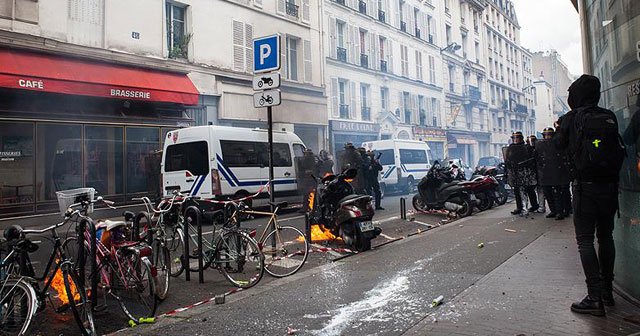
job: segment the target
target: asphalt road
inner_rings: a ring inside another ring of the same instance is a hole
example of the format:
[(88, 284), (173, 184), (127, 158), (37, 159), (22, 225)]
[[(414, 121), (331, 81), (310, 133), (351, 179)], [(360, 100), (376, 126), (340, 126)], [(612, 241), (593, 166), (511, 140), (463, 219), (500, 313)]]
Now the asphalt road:
[[(192, 273), (190, 282), (185, 281), (184, 274), (177, 278), (171, 278), (170, 290), (168, 298), (159, 304), (157, 313), (161, 314), (226, 292), (231, 288), (229, 284), (218, 271), (208, 270), (204, 272), (204, 283), (198, 283), (198, 273)], [(422, 214), (415, 216), (410, 213), (408, 217), (415, 217), (415, 221), (404, 221), (399, 219), (400, 198), (406, 196), (389, 196), (382, 201), (385, 210), (377, 211), (374, 219), (383, 230), (383, 234), (372, 242), (374, 246), (382, 245), (425, 230), (440, 223), (446, 217), (442, 214)], [(32, 331), (33, 335), (74, 335), (78, 333), (70, 312), (59, 314), (53, 312), (51, 303), (56, 306), (58, 302), (55, 298), (48, 303), (48, 309), (37, 315)], [(114, 332), (127, 326), (127, 320), (113, 299), (107, 299), (105, 309), (94, 314), (97, 328), (100, 333)], [(300, 273), (308, 271), (317, 272), (317, 267), (331, 265), (335, 265), (334, 260), (341, 259), (350, 254), (330, 251), (326, 253), (312, 253)], [(41, 248), (31, 257), (37, 268), (37, 272), (41, 272), (51, 249), (52, 244), (46, 235), (32, 238), (41, 241)], [(281, 224), (292, 225), (302, 230), (304, 226), (304, 217), (295, 210), (285, 210), (280, 219)], [(244, 227), (256, 228), (260, 234), (267, 222), (267, 218), (256, 218), (242, 223)], [(284, 281), (265, 276), (259, 285), (243, 293), (252, 293), (272, 283), (277, 284)], [(313, 247), (343, 247), (334, 243), (316, 243)], [(69, 233), (67, 228), (63, 228), (58, 232), (64, 237)], [(210, 234), (210, 228), (205, 225), (204, 229), (205, 237)], [(355, 257), (350, 257), (340, 262), (351, 263), (350, 259)], [(362, 254), (363, 255), (376, 253), (373, 250)], [(104, 300), (100, 297), (99, 304), (103, 304)], [(407, 206), (411, 208), (410, 199)], [(54, 298), (56, 293), (52, 291)]]
[[(201, 335), (282, 335), (292, 328), (296, 335), (399, 335), (436, 310), (429, 305), (433, 299), (441, 295), (447, 300), (453, 298), (548, 230), (553, 221), (532, 225), (531, 219), (509, 216), (512, 207), (508, 205), (485, 213), (445, 225), (419, 235), (415, 235), (352, 257), (310, 269), (288, 278), (275, 281), (228, 297), (224, 305), (209, 304), (187, 310), (172, 317), (159, 319), (156, 324), (127, 330), (124, 334), (139, 335), (173, 335), (178, 334)], [(428, 220), (420, 215), (415, 220)], [(478, 248), (478, 243), (483, 243), (485, 248)], [(516, 230), (515, 234), (504, 229)]]

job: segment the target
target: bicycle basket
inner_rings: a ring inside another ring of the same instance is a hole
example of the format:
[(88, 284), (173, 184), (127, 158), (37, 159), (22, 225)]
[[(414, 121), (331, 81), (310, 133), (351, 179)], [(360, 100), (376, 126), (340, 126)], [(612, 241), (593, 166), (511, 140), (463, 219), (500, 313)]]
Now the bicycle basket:
[[(73, 189), (61, 191), (56, 192), (60, 212), (63, 217), (70, 204), (71, 205), (83, 201), (90, 201), (94, 199), (95, 192), (95, 188), (76, 188), (78, 189)], [(87, 209), (87, 213), (93, 213), (93, 203)]]

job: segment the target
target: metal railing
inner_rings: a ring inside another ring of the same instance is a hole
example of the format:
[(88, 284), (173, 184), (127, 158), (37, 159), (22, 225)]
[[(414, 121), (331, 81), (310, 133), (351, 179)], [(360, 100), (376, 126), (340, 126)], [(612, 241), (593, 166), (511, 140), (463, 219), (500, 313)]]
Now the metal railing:
[(371, 118), (371, 108), (366, 106), (364, 106), (361, 108), (362, 120), (369, 121)]
[(348, 119), (349, 117), (349, 105), (344, 104), (340, 104), (340, 118), (344, 119)]
[(406, 32), (407, 32), (407, 27), (406, 22), (402, 21), (400, 23), (400, 27), (401, 31)]
[(297, 18), (299, 17), (299, 6), (294, 3), (290, 2), (286, 2), (286, 14)]
[(368, 56), (367, 54), (360, 54), (360, 65), (365, 68), (367, 68), (369, 67)]
[(417, 38), (421, 38), (421, 30), (417, 27), (415, 27), (415, 35)]
[(338, 60), (343, 62), (347, 62), (347, 52), (346, 48), (341, 47), (337, 47), (337, 58)]
[(386, 13), (384, 11), (380, 10), (378, 10), (378, 20), (382, 22), (386, 22)]
[(380, 60), (380, 69), (381, 71), (386, 73), (387, 71), (388, 73), (387, 61), (385, 60)]
[(366, 16), (367, 12), (367, 5), (365, 1), (360, 0), (359, 2), (359, 6), (358, 8), (360, 13), (365, 14)]

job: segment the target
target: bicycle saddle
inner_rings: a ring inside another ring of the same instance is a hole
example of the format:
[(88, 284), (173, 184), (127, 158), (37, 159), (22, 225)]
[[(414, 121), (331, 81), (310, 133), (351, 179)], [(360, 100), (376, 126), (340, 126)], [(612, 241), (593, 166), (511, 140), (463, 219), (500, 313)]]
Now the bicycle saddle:
[(126, 226), (126, 222), (124, 221), (116, 221), (106, 220), (101, 224), (105, 225), (103, 227), (108, 231), (110, 231), (114, 229), (119, 227)]
[(129, 211), (124, 211), (122, 214), (124, 218), (124, 220), (128, 222), (133, 220), (136, 215), (133, 212)]
[(283, 209), (288, 207), (288, 202), (275, 203), (269, 202), (267, 202), (271, 205), (276, 208), (278, 208)]

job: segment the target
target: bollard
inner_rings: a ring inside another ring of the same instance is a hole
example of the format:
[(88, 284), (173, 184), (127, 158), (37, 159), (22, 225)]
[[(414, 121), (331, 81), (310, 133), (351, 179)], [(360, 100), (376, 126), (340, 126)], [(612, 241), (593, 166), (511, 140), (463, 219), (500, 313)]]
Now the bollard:
[(400, 200), (400, 215), (401, 219), (406, 220), (407, 218), (406, 199), (407, 198), (401, 197)]
[(304, 216), (305, 222), (305, 233), (307, 242), (310, 244), (312, 243), (311, 226), (309, 215), (308, 213), (305, 213), (305, 218)]
[[(77, 228), (78, 246), (78, 257), (79, 275), (78, 280), (81, 287), (86, 288), (85, 279), (86, 279), (85, 275), (87, 271), (85, 266), (87, 258), (89, 258), (90, 263), (89, 267), (91, 276), (89, 285), (91, 289), (88, 298), (91, 302), (91, 308), (94, 309), (97, 304), (97, 300), (96, 296), (99, 272), (97, 271), (96, 250), (96, 231), (94, 222), (89, 218), (83, 218), (78, 224)], [(87, 229), (90, 233), (89, 237), (90, 241), (87, 245), (85, 235)], [(88, 244), (89, 247), (87, 256), (85, 248)]]
[[(191, 205), (185, 211), (185, 220), (189, 221), (189, 219), (194, 218), (197, 232), (197, 238), (196, 236), (198, 254), (197, 252), (198, 266), (198, 271), (199, 283), (204, 283), (204, 278), (202, 232), (202, 217), (200, 209), (198, 207)], [(184, 265), (186, 274), (186, 280), (190, 282), (190, 255), (189, 242), (191, 238), (191, 234), (189, 229), (190, 223), (186, 223), (185, 228), (185, 241), (184, 245), (185, 249), (184, 258), (185, 263)]]

